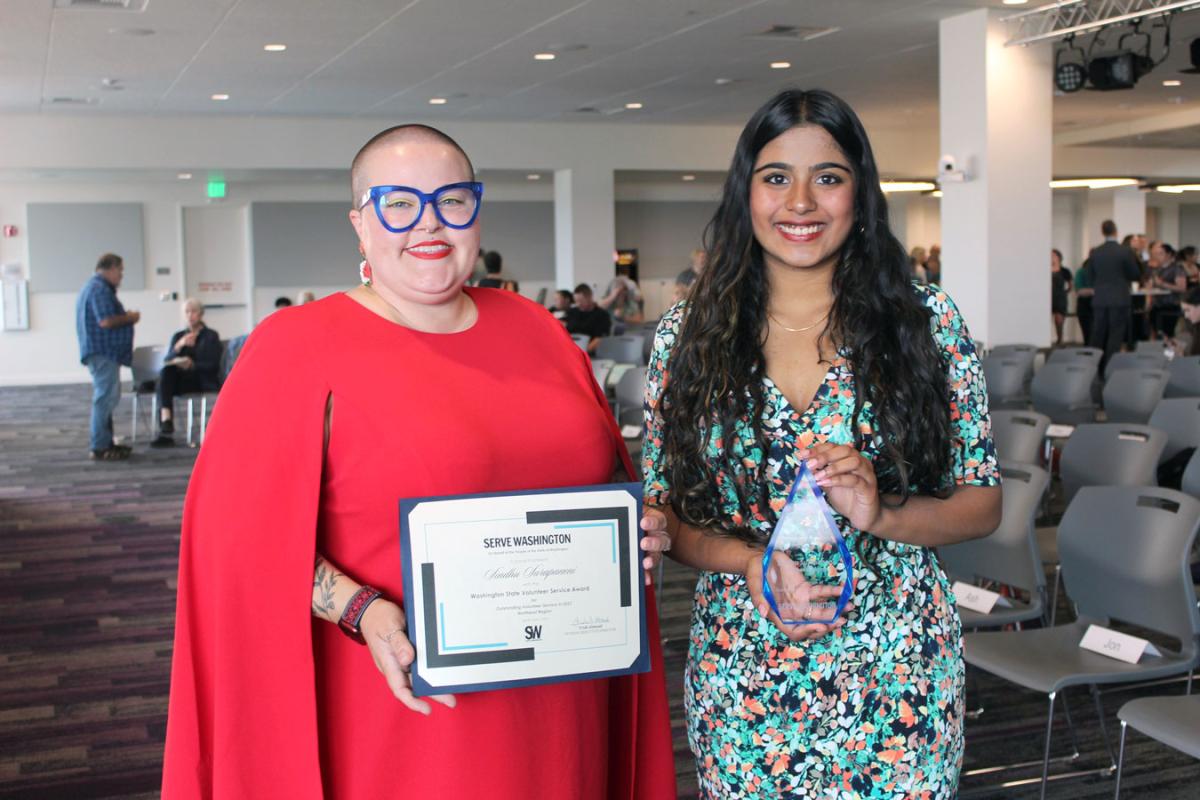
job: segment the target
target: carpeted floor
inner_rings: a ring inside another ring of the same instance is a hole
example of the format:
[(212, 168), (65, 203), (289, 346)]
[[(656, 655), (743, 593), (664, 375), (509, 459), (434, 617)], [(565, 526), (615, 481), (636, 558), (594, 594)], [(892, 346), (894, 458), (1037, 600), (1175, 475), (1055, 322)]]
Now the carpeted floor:
[[(157, 798), (167, 697), (181, 500), (196, 451), (183, 447), (162, 451), (147, 449), (145, 432), (129, 462), (93, 463), (86, 458), (87, 386), (0, 388), (0, 798)], [(987, 712), (967, 725), (967, 768), (1040, 758), (1046, 698), (1013, 688), (990, 676), (971, 674), (972, 704), (983, 698)], [(693, 575), (668, 561), (663, 596), (663, 627), (681, 797), (694, 797), (696, 785), (682, 717), (682, 682)], [(1200, 797), (1200, 763), (1132, 732), (1128, 748), (1124, 797), (1171, 800)], [(1105, 748), (1086, 692), (1071, 692), (1070, 696), (1085, 766), (1103, 766)], [(1098, 777), (1052, 784), (1049, 797), (1100, 798), (1112, 796), (1112, 779)], [(961, 785), (963, 798), (1036, 798), (1036, 787), (989, 788), (968, 776)], [(1141, 694), (1181, 693), (1181, 684), (1105, 695), (1106, 714), (1115, 748), (1115, 710), (1125, 699)], [(126, 397), (116, 415), (119, 434), (129, 435), (130, 408)], [(1055, 739), (1066, 752), (1070, 739), (1061, 727)], [(1031, 775), (1028, 771), (1003, 775), (1007, 781)]]

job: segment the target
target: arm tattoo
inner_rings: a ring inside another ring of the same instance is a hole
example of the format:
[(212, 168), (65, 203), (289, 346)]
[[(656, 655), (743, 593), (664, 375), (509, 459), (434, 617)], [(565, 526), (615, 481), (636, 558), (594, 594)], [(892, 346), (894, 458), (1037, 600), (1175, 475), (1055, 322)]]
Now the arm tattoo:
[(315, 615), (336, 623), (338, 616), (335, 611), (334, 596), (334, 590), (337, 580), (344, 575), (336, 571), (319, 554), (316, 559), (313, 583), (312, 611)]

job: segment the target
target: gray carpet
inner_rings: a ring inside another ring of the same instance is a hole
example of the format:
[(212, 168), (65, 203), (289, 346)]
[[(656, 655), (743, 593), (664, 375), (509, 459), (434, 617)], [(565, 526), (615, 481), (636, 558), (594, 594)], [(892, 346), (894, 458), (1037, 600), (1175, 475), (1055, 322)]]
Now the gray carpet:
[[(0, 798), (155, 798), (160, 775), (171, 647), (180, 509), (195, 451), (184, 447), (161, 451), (149, 450), (144, 437), (129, 462), (95, 463), (86, 459), (87, 386), (0, 389)], [(1041, 757), (1045, 697), (1012, 688), (989, 676), (971, 674), (972, 704), (981, 697), (988, 710), (967, 728), (967, 768)], [(663, 624), (681, 797), (694, 797), (696, 785), (682, 721), (681, 682), (694, 575), (668, 561), (663, 596)], [(1134, 733), (1129, 740), (1124, 797), (1171, 800), (1200, 797), (1200, 763)], [(1087, 694), (1073, 691), (1070, 695), (1085, 765), (1103, 766), (1105, 750)], [(1111, 798), (1112, 779), (1091, 778), (1052, 785), (1049, 796), (1057, 798)], [(1036, 788), (987, 788), (981, 780), (966, 778), (961, 786), (963, 798), (1036, 798)], [(1115, 747), (1115, 710), (1125, 699), (1140, 695), (1181, 693), (1178, 683), (1104, 697)], [(129, 434), (128, 397), (117, 412), (118, 433)], [(1070, 741), (1062, 727), (1055, 736), (1064, 752)], [(1005, 781), (1030, 775), (1029, 771), (1003, 775)]]

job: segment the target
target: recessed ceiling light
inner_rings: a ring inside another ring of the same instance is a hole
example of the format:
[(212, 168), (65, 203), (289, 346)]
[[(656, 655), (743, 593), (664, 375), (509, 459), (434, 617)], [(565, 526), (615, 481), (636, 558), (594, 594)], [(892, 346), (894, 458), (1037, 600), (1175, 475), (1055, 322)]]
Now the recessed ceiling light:
[(428, 103), (432, 105), (443, 105), (447, 103), (447, 99), (440, 97), (434, 97), (429, 99)]
[(177, 174), (177, 179), (182, 180), (189, 180), (193, 178), (192, 173), (186, 172), (181, 172)]
[(718, 78), (714, 80), (714, 84), (720, 86), (728, 85), (734, 83), (734, 79), (730, 78)]
[(269, 52), (281, 52), (286, 51), (287, 47), (285, 44), (265, 44), (263, 50)]
[(935, 198), (939, 198), (943, 197), (943, 191), (939, 189), (940, 190), (935, 190), (931, 192), (931, 196)]
[(1163, 80), (1162, 85), (1165, 87), (1177, 87), (1182, 85), (1182, 81), (1173, 79)]
[(215, 101), (224, 101), (230, 99), (230, 95), (226, 93), (218, 93), (211, 95), (211, 99)]
[(643, 104), (639, 102), (631, 102), (625, 104), (625, 108), (631, 110), (637, 110), (643, 108)]
[(1003, 0), (1004, 5), (1008, 5), (1013, 6), (1026, 4), (1029, 0)]
[(527, 180), (536, 181), (542, 179), (540, 174), (533, 173), (526, 176)]
[(697, 177), (693, 174), (685, 174), (681, 176), (682, 181), (688, 182), (695, 181)]
[(787, 69), (792, 66), (791, 62), (783, 61), (770, 62), (770, 67), (773, 69)]
[(534, 59), (540, 61), (552, 61), (556, 59), (556, 54), (551, 52), (541, 52), (534, 55)]

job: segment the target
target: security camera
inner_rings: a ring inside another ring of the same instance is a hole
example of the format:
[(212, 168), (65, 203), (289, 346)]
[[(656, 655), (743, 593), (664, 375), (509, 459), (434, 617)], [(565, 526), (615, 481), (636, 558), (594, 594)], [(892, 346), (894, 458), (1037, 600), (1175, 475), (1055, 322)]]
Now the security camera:
[(951, 155), (944, 155), (939, 159), (938, 168), (938, 179), (939, 183), (955, 182), (962, 182), (966, 180), (966, 176), (964, 172), (957, 169), (956, 158)]

